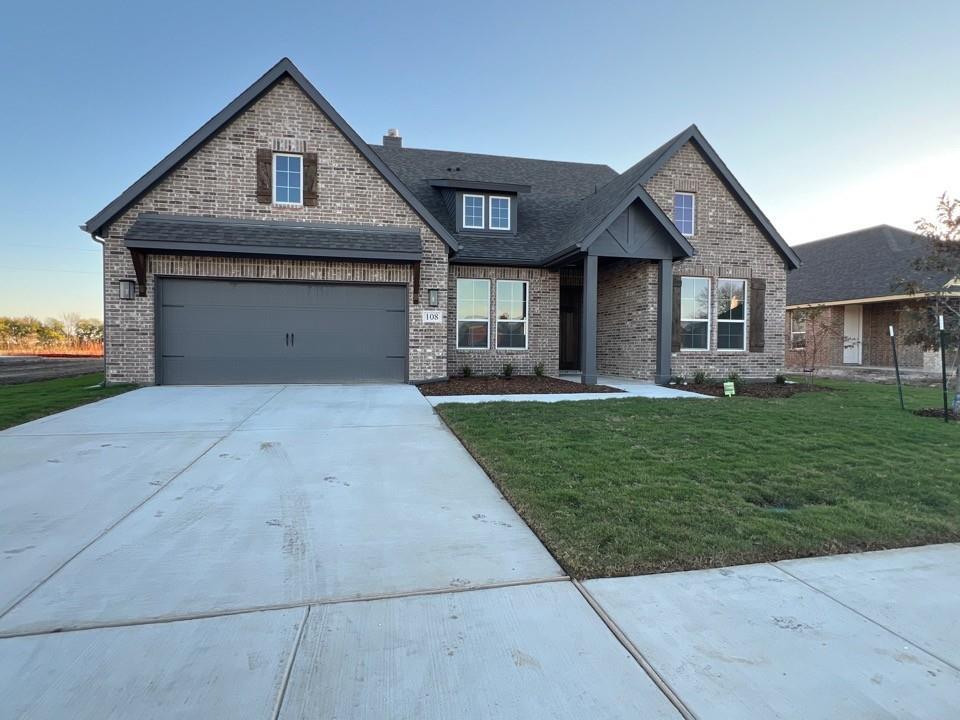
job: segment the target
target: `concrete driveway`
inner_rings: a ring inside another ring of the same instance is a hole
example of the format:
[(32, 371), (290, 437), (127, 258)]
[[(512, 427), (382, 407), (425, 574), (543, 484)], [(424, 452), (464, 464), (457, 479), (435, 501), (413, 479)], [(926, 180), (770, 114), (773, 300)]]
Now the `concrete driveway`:
[(960, 585), (960, 547), (953, 545), (665, 575), (572, 583), (413, 387), (372, 385), (148, 388), (0, 432), (0, 716), (34, 718), (756, 718), (947, 718), (960, 706), (960, 630), (954, 620)]

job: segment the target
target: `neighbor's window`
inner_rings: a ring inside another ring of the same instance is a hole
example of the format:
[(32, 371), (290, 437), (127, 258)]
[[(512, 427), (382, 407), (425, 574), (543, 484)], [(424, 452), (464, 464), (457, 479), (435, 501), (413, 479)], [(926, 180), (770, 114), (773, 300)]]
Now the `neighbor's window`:
[(527, 349), (528, 302), (528, 285), (527, 281), (497, 280), (496, 288), (497, 348)]
[(806, 324), (806, 317), (795, 312), (791, 312), (791, 347), (794, 349), (805, 349)]
[(746, 350), (745, 300), (746, 280), (720, 279), (717, 285), (717, 350)]
[(710, 279), (701, 277), (683, 277), (681, 287), (681, 350), (709, 350), (709, 335)]
[(274, 154), (274, 193), (273, 202), (281, 204), (293, 204), (298, 205), (302, 203), (302, 159), (299, 155)]
[(490, 229), (503, 230), (510, 230), (511, 217), (510, 219), (510, 197), (490, 196)]
[(694, 235), (695, 201), (695, 195), (691, 193), (684, 193), (678, 192), (674, 194), (673, 215), (674, 222), (678, 230), (684, 235), (689, 237)]
[(481, 279), (457, 279), (457, 348), (462, 349), (484, 349), (489, 348), (490, 281)]
[(463, 227), (473, 229), (482, 229), (485, 227), (484, 222), (484, 210), (485, 198), (481, 195), (475, 195), (463, 194)]

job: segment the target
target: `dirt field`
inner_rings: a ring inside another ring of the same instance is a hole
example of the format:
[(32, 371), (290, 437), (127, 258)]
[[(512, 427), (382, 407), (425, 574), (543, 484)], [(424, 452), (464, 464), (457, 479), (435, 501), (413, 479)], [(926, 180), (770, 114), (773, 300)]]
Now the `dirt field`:
[(50, 358), (31, 356), (0, 356), (0, 384), (11, 384), (62, 377), (74, 376), (103, 371), (104, 362), (102, 357), (88, 358)]

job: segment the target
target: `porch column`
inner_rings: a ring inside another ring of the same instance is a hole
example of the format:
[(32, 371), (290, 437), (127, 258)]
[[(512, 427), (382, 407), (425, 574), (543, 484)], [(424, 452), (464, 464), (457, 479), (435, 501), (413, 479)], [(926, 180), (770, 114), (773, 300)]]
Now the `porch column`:
[(583, 266), (583, 278), (581, 320), (581, 371), (583, 384), (597, 384), (597, 347), (596, 343), (597, 325), (597, 284), (598, 262), (597, 255), (584, 255)]
[(664, 259), (659, 262), (659, 284), (657, 316), (656, 365), (655, 381), (659, 384), (664, 384), (668, 383), (672, 373), (671, 364), (671, 358), (673, 323), (673, 298), (672, 259)]

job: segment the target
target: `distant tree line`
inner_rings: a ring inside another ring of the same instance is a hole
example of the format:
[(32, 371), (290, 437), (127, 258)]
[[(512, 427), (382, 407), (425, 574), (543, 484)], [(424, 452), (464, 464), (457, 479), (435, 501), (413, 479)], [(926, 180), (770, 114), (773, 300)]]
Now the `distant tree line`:
[(42, 321), (33, 317), (0, 317), (0, 352), (30, 354), (40, 352), (60, 352), (67, 353), (80, 352), (86, 354), (102, 352), (103, 340), (103, 322), (98, 319), (85, 319), (76, 314), (66, 314), (59, 319), (51, 318)]

